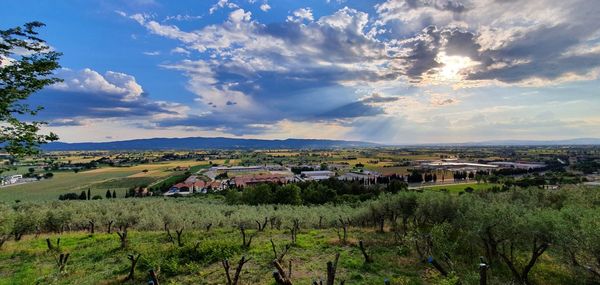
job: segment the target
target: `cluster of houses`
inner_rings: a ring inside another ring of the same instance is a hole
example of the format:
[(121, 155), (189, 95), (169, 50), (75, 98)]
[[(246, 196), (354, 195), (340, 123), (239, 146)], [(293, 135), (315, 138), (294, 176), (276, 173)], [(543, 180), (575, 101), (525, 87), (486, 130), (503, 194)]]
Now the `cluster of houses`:
[[(374, 181), (382, 175), (380, 173), (363, 169), (351, 169), (346, 165), (337, 165), (324, 168), (320, 166), (294, 166), (294, 167), (308, 170), (294, 174), (289, 167), (278, 165), (264, 165), (260, 166), (218, 166), (212, 167), (203, 173), (208, 182), (195, 175), (190, 176), (183, 182), (174, 185), (163, 195), (167, 196), (180, 195), (189, 195), (195, 193), (206, 193), (210, 191), (220, 191), (233, 187), (242, 188), (262, 183), (269, 183), (286, 184), (292, 182), (315, 181), (325, 180), (335, 177), (341, 180)], [(521, 169), (536, 169), (546, 167), (541, 163), (517, 162), (503, 162), (477, 163), (461, 161), (455, 158), (432, 161), (419, 161), (418, 167), (422, 169), (433, 170), (465, 171), (472, 172), (482, 170), (490, 170), (506, 168)], [(345, 170), (340, 176), (335, 170)]]
[(2, 186), (7, 185), (15, 184), (19, 183), (23, 180), (23, 176), (21, 175), (9, 175), (11, 176), (6, 176), (1, 178), (1, 184)]
[(38, 181), (38, 178), (32, 177), (23, 177), (23, 175), (17, 174), (15, 175), (11, 175), (3, 177), (0, 177), (0, 186), (6, 186), (18, 184), (28, 183)]
[(164, 196), (183, 195), (183, 196), (188, 195), (195, 193), (206, 193), (210, 190), (218, 191), (222, 190), (226, 188), (224, 182), (219, 180), (215, 180), (211, 182), (207, 182), (201, 179), (197, 175), (192, 175), (182, 182), (174, 185), (166, 192), (163, 194)]

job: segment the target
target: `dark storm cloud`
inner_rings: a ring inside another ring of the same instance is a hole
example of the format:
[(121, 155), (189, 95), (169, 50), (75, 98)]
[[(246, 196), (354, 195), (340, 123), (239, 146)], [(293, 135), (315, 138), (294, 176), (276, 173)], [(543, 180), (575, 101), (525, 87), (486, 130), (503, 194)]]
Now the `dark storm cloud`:
[(434, 27), (429, 27), (423, 30), (423, 33), (411, 40), (408, 44), (410, 51), (408, 55), (404, 57), (406, 68), (404, 72), (409, 78), (419, 79), (429, 71), (442, 65), (435, 60), (440, 49), (440, 32)]
[(359, 101), (347, 104), (321, 114), (317, 115), (317, 119), (341, 119), (379, 115), (384, 113), (384, 110), (380, 107), (372, 106)]
[(28, 103), (34, 106), (44, 106), (44, 110), (39, 113), (39, 117), (48, 120), (77, 117), (80, 118), (121, 118), (147, 116), (159, 114), (175, 114), (175, 112), (168, 110), (166, 104), (154, 102), (144, 99), (133, 101), (123, 101), (106, 94), (98, 93), (88, 93), (47, 90), (31, 96)]
[(441, 11), (450, 11), (456, 13), (463, 13), (466, 9), (465, 5), (461, 1), (447, 0), (432, 1), (430, 0), (405, 0), (406, 5), (411, 8), (414, 9), (422, 7), (431, 7)]
[[(481, 51), (480, 58), (488, 58), (487, 64), (474, 71), (468, 78), (473, 80), (496, 79), (507, 83), (517, 82), (531, 78), (556, 79), (567, 73), (572, 73), (583, 75), (595, 68), (600, 67), (600, 53), (585, 51), (578, 54), (569, 54), (568, 51), (584, 43), (590, 31), (581, 31), (578, 27), (571, 24), (562, 24), (550, 27), (540, 27), (527, 32), (520, 39), (515, 40), (499, 49)], [(494, 63), (507, 63), (506, 67), (491, 69), (487, 68)], [(517, 61), (517, 64), (510, 64)]]

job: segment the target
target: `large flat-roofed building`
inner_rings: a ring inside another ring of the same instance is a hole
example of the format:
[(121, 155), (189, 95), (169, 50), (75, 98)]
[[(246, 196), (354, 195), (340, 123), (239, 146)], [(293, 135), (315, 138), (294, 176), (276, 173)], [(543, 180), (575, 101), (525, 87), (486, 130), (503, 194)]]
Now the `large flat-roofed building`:
[(324, 171), (302, 171), (300, 175), (303, 178), (305, 178), (309, 180), (325, 180), (335, 176), (335, 172), (330, 171), (326, 171), (322, 170)]
[(235, 166), (227, 167), (219, 166), (217, 167), (211, 167), (210, 170), (218, 173), (229, 172), (255, 172), (268, 170), (263, 166)]
[(365, 180), (374, 179), (380, 177), (381, 175), (380, 173), (372, 171), (365, 170), (361, 172), (349, 172), (344, 174), (339, 177), (340, 180)]
[(424, 167), (441, 168), (461, 168), (470, 167), (474, 168), (491, 169), (498, 168), (498, 166), (496, 165), (484, 164), (467, 162), (449, 161), (432, 161), (434, 162), (429, 162), (423, 163), (420, 165)]
[(266, 183), (277, 183), (286, 184), (294, 178), (290, 175), (268, 174), (259, 174), (257, 175), (247, 175), (237, 176), (234, 178), (232, 180), (237, 187), (244, 187), (257, 184)]
[(542, 168), (546, 166), (545, 164), (539, 163), (531, 163), (511, 162), (491, 162), (488, 164), (499, 166), (497, 167), (506, 168), (529, 169), (533, 169)]

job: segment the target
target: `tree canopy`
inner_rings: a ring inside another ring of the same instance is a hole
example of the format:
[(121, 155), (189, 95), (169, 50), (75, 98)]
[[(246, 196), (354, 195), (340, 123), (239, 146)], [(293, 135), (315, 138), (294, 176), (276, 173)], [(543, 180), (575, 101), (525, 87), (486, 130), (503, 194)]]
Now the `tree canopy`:
[(58, 61), (62, 53), (54, 51), (43, 39), (39, 38), (36, 29), (45, 26), (40, 22), (30, 22), (22, 26), (0, 31), (0, 144), (2, 150), (14, 156), (20, 156), (34, 154), (39, 151), (39, 145), (59, 139), (55, 133), (41, 134), (40, 129), (46, 123), (41, 121), (27, 121), (28, 117), (34, 116), (44, 108), (37, 106), (33, 107), (26, 104), (25, 100), (31, 95), (47, 86), (60, 82), (62, 80), (53, 76), (53, 71), (60, 68)]

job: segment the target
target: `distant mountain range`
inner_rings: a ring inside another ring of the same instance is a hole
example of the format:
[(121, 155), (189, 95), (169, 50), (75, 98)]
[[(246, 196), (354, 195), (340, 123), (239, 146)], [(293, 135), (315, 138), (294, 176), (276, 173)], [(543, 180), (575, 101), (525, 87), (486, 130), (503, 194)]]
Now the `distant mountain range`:
[[(318, 149), (364, 147), (371, 147), (386, 146), (386, 145), (367, 142), (338, 140), (312, 139), (293, 139), (277, 140), (255, 139), (228, 138), (218, 137), (212, 138), (204, 137), (190, 137), (186, 138), (159, 138), (141, 139), (107, 142), (92, 142), (74, 143), (54, 142), (42, 146), (43, 151), (79, 151), (102, 150), (181, 150), (204, 149)], [(453, 143), (421, 144), (410, 144), (396, 145), (400, 147), (405, 146), (534, 146), (583, 145), (600, 145), (600, 139), (594, 138), (576, 138), (578, 139), (558, 140), (497, 140), (477, 142)]]
[(186, 138), (159, 138), (141, 139), (107, 142), (92, 142), (74, 143), (54, 142), (42, 146), (43, 151), (75, 151), (104, 150), (181, 150), (204, 149), (318, 149), (337, 148), (360, 147), (374, 147), (379, 145), (374, 143), (354, 141), (316, 139), (295, 139), (275, 140), (253, 139), (246, 139), (215, 137), (216, 138), (200, 137), (190, 137)]

